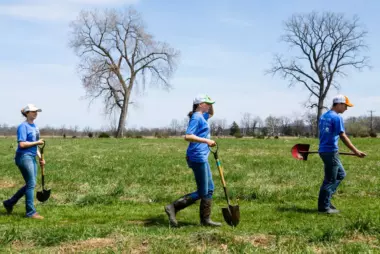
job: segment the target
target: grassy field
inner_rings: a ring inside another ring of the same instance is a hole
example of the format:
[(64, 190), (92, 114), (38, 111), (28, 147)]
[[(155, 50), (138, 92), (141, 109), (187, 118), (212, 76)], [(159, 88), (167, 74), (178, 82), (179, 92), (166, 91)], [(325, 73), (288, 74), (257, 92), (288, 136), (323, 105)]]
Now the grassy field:
[[(170, 228), (163, 209), (164, 205), (184, 194), (196, 190), (191, 169), (187, 168), (184, 157), (187, 143), (181, 139), (48, 139), (45, 150), (46, 166), (46, 187), (52, 189), (52, 196), (44, 205), (36, 201), (37, 210), (47, 219), (40, 221), (25, 219), (24, 199), (20, 200), (12, 215), (6, 215), (2, 205), (0, 209), (0, 252), (43, 253), (71, 252), (108, 253), (276, 253), (380, 253), (380, 139), (352, 139), (358, 148), (368, 153), (365, 159), (348, 156), (341, 158), (348, 175), (337, 191), (333, 202), (342, 212), (337, 215), (323, 215), (316, 212), (318, 191), (323, 177), (323, 164), (317, 155), (310, 155), (308, 161), (298, 161), (291, 158), (290, 149), (296, 143), (310, 143), (313, 150), (317, 149), (317, 139), (267, 140), (243, 139), (217, 139), (220, 146), (220, 158), (225, 170), (225, 177), (234, 205), (238, 201), (241, 212), (241, 221), (237, 228), (232, 228), (225, 224), (220, 228), (199, 227), (199, 202), (177, 214), (180, 228)], [(14, 138), (0, 139), (0, 199), (4, 200), (14, 193), (23, 183), (21, 176), (13, 161), (15, 146)], [(216, 221), (223, 221), (221, 210), (226, 204), (218, 173), (212, 156), (209, 157), (216, 187), (212, 217)], [(41, 190), (39, 174), (37, 190)]]

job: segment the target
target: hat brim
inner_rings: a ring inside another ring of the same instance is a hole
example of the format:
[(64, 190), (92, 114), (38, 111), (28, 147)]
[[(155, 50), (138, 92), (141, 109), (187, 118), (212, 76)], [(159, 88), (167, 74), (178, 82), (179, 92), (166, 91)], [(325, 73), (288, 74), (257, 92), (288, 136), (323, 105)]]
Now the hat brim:
[(348, 107), (352, 107), (355, 106), (351, 103), (345, 103), (345, 105), (347, 105)]
[(30, 109), (27, 111), (25, 111), (25, 113), (30, 112), (42, 112), (42, 109), (37, 108), (35, 109)]

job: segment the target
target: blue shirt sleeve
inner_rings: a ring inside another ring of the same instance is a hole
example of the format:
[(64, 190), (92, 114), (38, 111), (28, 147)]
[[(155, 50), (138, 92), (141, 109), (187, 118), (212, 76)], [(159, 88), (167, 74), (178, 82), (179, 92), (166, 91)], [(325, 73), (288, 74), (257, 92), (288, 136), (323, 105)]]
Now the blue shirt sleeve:
[(336, 135), (340, 135), (343, 132), (345, 132), (343, 120), (341, 116), (339, 116), (334, 119), (334, 127), (335, 133)]
[(189, 123), (188, 127), (186, 131), (186, 135), (187, 134), (191, 135), (196, 133), (198, 126), (198, 121), (197, 117), (196, 117), (193, 115), (190, 120)]
[(17, 129), (17, 141), (19, 142), (23, 142), (27, 141), (27, 130), (26, 126), (22, 124), (23, 125), (20, 125)]

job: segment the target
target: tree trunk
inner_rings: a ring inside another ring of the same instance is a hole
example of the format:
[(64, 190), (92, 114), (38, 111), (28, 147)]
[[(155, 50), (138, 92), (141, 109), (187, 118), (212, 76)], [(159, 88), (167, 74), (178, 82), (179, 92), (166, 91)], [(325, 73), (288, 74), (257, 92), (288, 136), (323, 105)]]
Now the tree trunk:
[(319, 123), (321, 115), (322, 115), (324, 98), (322, 98), (322, 95), (319, 99), (318, 103), (317, 112), (317, 121), (316, 128), (315, 137), (319, 137)]
[(134, 78), (132, 78), (129, 83), (129, 85), (127, 89), (127, 92), (124, 97), (123, 103), (123, 107), (120, 113), (119, 122), (117, 131), (116, 138), (122, 138), (127, 116), (128, 111), (129, 103), (131, 92), (133, 86)]

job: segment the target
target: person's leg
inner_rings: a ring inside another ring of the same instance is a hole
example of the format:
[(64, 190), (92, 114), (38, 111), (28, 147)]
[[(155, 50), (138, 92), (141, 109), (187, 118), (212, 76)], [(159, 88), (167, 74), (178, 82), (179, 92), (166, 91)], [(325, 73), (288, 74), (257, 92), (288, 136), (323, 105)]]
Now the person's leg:
[[(169, 204), (164, 207), (165, 211), (169, 218), (170, 224), (175, 227), (179, 225), (176, 219), (176, 213), (181, 210), (193, 204), (200, 198), (197, 191), (194, 192), (190, 193), (183, 196), (176, 200), (170, 204)], [(188, 166), (192, 169), (192, 164), (189, 160), (188, 162)]]
[[(333, 186), (331, 195), (330, 199), (333, 198), (332, 197), (335, 193), (338, 187), (343, 180), (345, 178), (346, 174), (345, 170), (339, 158), (338, 152), (334, 159), (336, 164), (338, 165), (338, 169), (336, 181), (335, 185)], [(331, 204), (331, 200), (330, 202), (330, 208), (335, 209), (337, 208), (335, 206)]]
[[(10, 199), (3, 201), (3, 205), (9, 214), (13, 211), (13, 206), (18, 202), (21, 197), (25, 195), (26, 187), (26, 185), (25, 185), (19, 189)], [(21, 160), (22, 156), (16, 156), (15, 161), (16, 164), (22, 174), (24, 178), (25, 179), (23, 171), (25, 171), (24, 166), (25, 165), (21, 164)]]
[(330, 202), (332, 194), (334, 190), (334, 186), (336, 185), (337, 177), (339, 166), (340, 165), (336, 163), (335, 157), (335, 153), (320, 153), (320, 156), (323, 161), (324, 165), (324, 179), (322, 184), (320, 188), (318, 202), (318, 210), (322, 212), (328, 212), (331, 210), (330, 206)]
[(206, 179), (204, 179), (204, 180), (207, 185), (207, 192), (205, 191), (202, 193), (200, 207), (200, 217), (201, 225), (208, 226), (221, 226), (221, 223), (217, 222), (213, 222), (210, 217), (211, 216), (212, 204), (212, 197), (214, 190), (214, 185), (212, 177), (212, 175), (209, 163), (205, 162), (203, 165), (206, 172)]
[(31, 156), (24, 155), (21, 159), (20, 164), (21, 171), (23, 176), (26, 183), (25, 195), (26, 215), (26, 217), (32, 217), (36, 212), (36, 210), (34, 204), (34, 191), (36, 183), (37, 166), (36, 163), (35, 158)]

